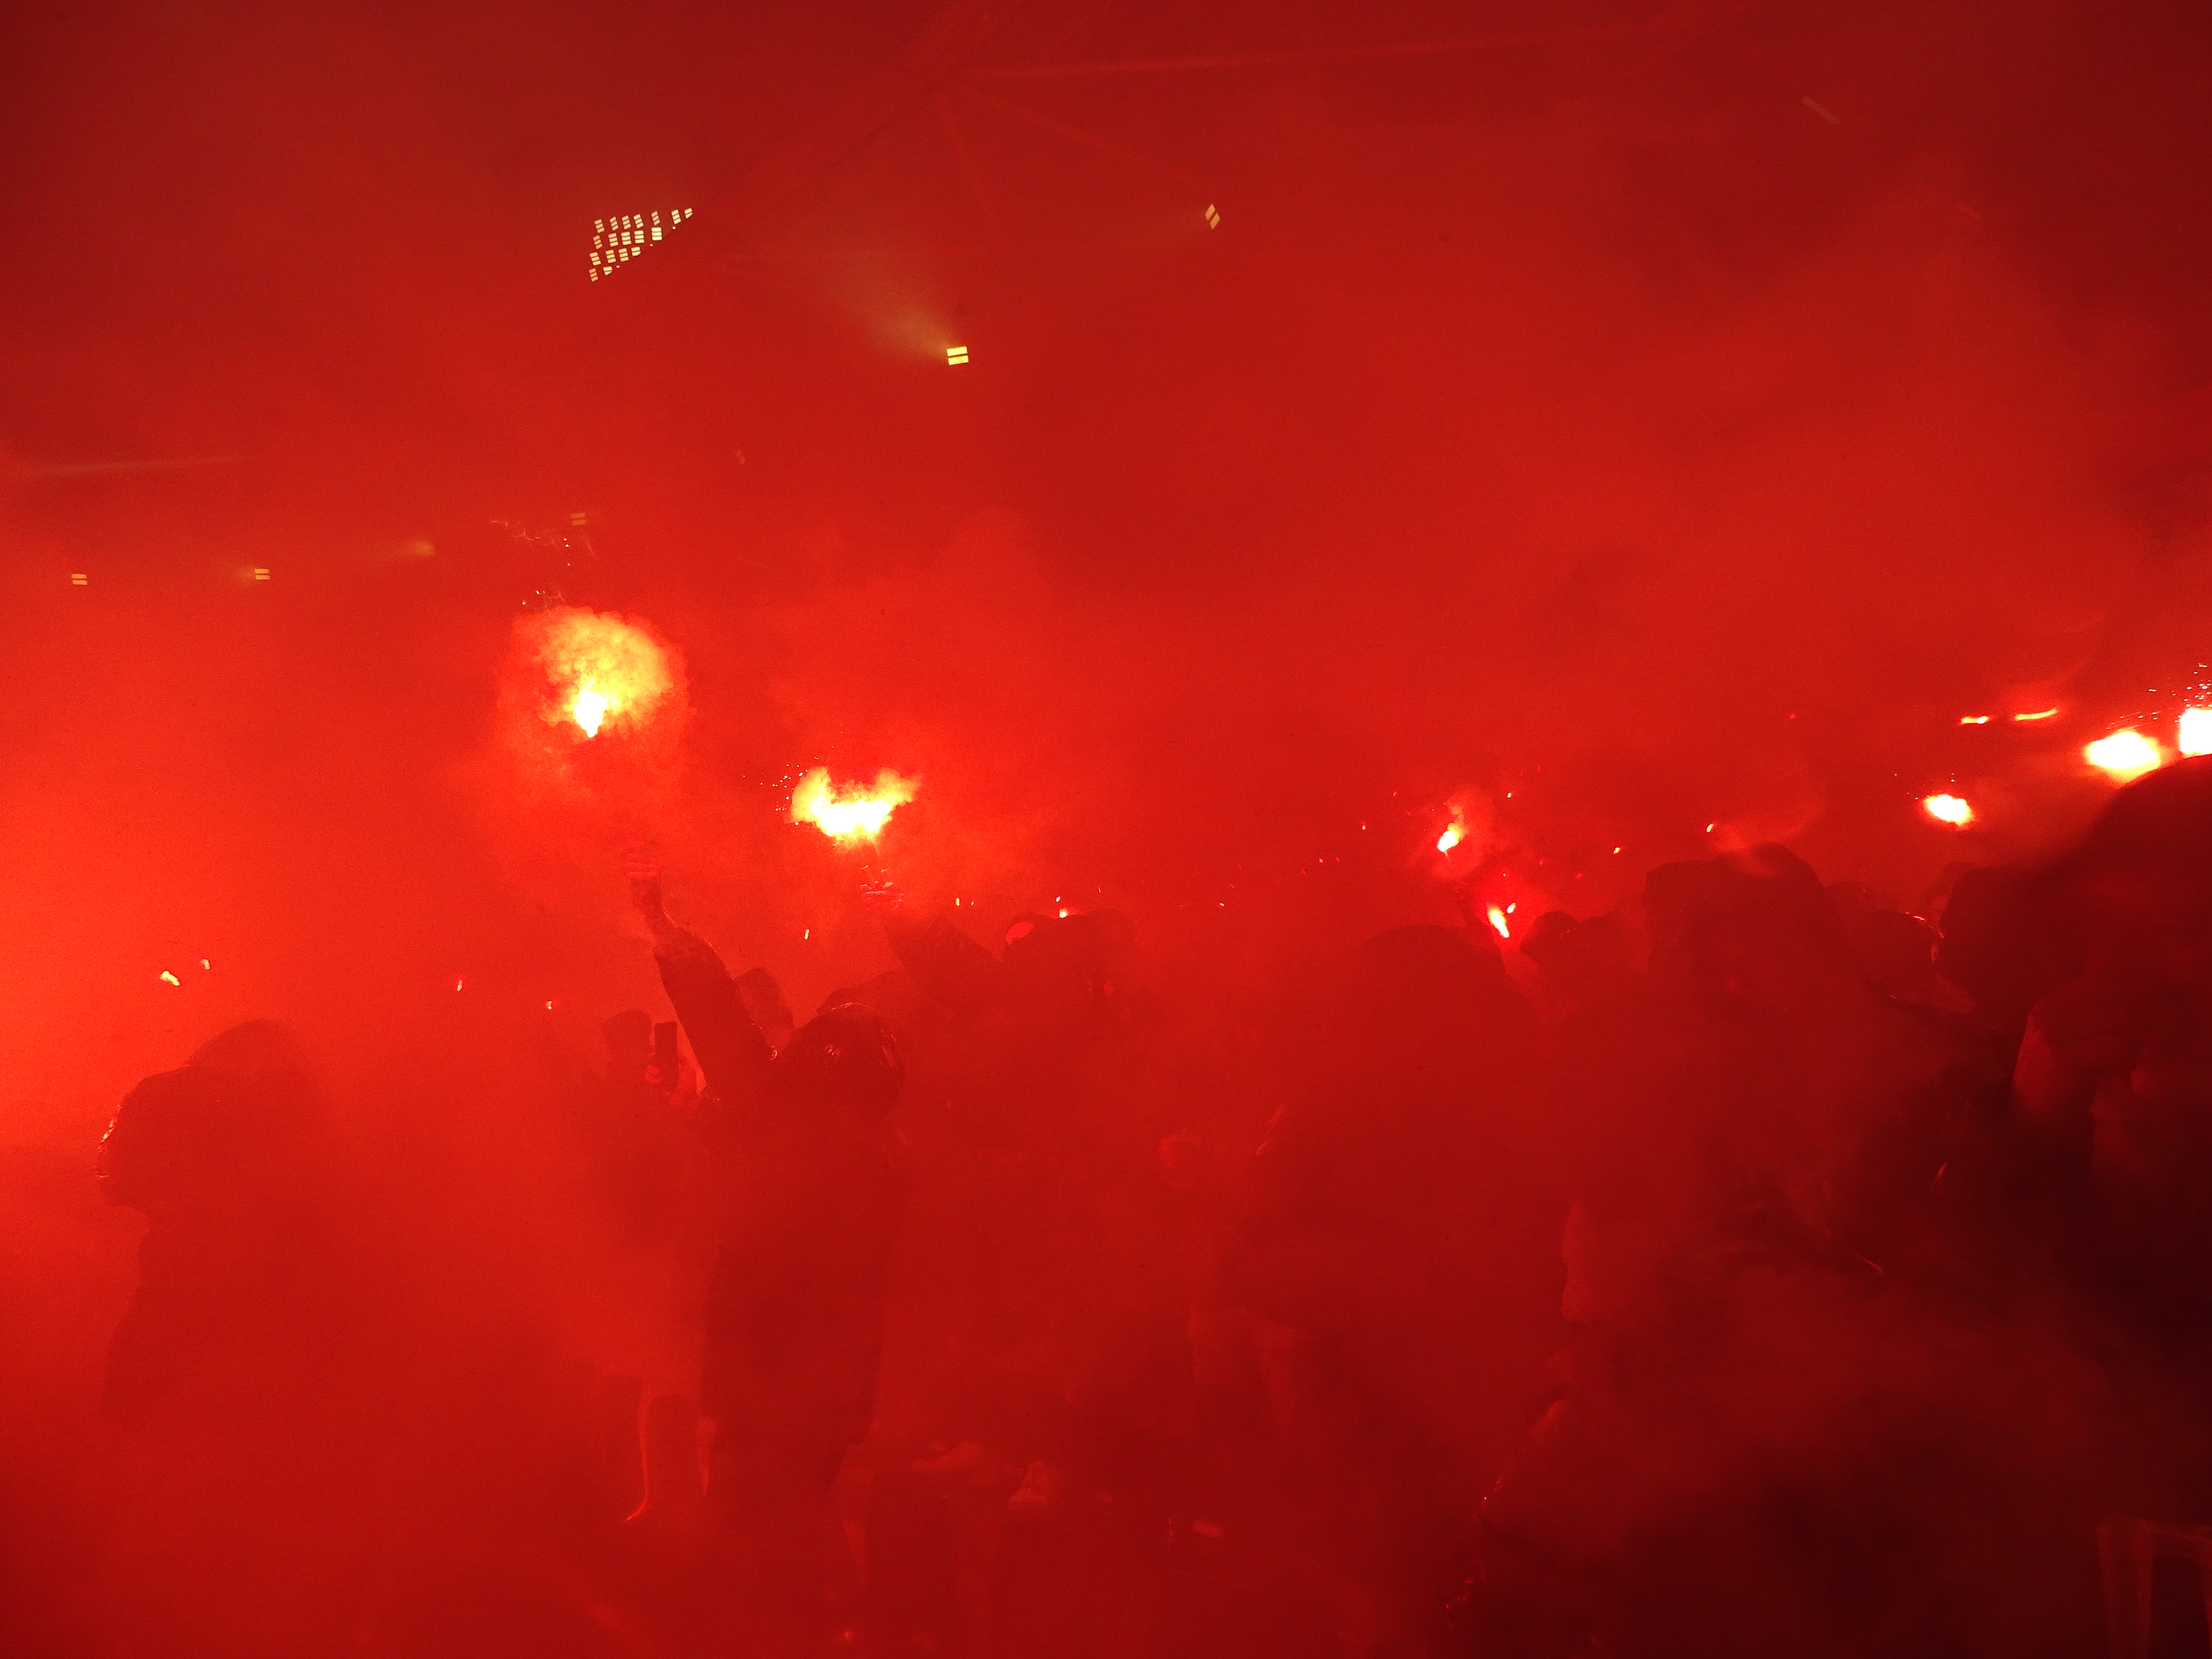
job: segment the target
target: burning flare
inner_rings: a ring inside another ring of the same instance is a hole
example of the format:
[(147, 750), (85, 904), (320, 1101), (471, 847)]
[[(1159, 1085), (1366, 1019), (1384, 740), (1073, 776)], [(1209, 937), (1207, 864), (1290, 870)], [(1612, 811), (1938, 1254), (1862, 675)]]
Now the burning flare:
[(1448, 826), (1437, 840), (1437, 848), (1440, 854), (1448, 854), (1463, 840), (1463, 830), (1461, 825), (1455, 822)]
[(610, 720), (618, 724), (640, 720), (674, 689), (674, 678), (665, 652), (646, 629), (617, 616), (580, 610), (551, 612), (538, 650), (554, 692), (544, 714), (550, 723), (573, 721), (587, 739), (597, 736)]
[(889, 770), (880, 771), (872, 785), (832, 786), (827, 769), (817, 767), (805, 775), (793, 793), (790, 817), (794, 823), (813, 823), (825, 834), (848, 842), (859, 839), (872, 841), (879, 836), (895, 808), (915, 798), (916, 783)]
[(2083, 752), (2089, 763), (2116, 781), (2125, 782), (2160, 766), (2162, 757), (2158, 744), (2131, 727), (2087, 744)]
[(2184, 710), (2179, 717), (2176, 747), (2183, 757), (2195, 757), (2212, 753), (2212, 708), (2191, 708)]
[(1923, 798), (1922, 805), (1929, 816), (1940, 822), (1954, 826), (1963, 826), (1972, 822), (1975, 815), (1971, 805), (1964, 799), (1950, 793), (1937, 793)]
[(1492, 904), (1486, 908), (1486, 915), (1489, 924), (1501, 939), (1510, 939), (1510, 927), (1505, 913), (1498, 905)]

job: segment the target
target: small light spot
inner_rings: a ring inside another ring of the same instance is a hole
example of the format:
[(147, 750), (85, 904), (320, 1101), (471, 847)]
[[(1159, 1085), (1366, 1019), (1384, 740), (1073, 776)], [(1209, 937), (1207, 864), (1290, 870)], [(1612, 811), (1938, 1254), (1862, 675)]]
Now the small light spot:
[(198, 963), (204, 970), (209, 970), (211, 965), (209, 959), (202, 958)]
[(2056, 707), (2032, 713), (2019, 713), (2013, 715), (2013, 720), (2016, 722), (2039, 721), (2054, 717), (2060, 712)]
[(266, 568), (252, 568), (252, 579), (257, 581), (267, 581), (270, 578), (270, 570)]
[(1204, 210), (1204, 219), (1209, 228), (1218, 228), (1222, 222), (1217, 206), (1209, 204)]
[(173, 972), (164, 969), (159, 976), (162, 981), (173, 987), (180, 986), (180, 981)]
[(963, 365), (969, 362), (969, 349), (964, 345), (950, 345), (945, 348), (946, 362), (950, 365)]
[(84, 573), (72, 573), (70, 579), (72, 586), (85, 586), (88, 585), (88, 575)]
[(1984, 715), (1961, 716), (1959, 722), (1961, 726), (1978, 726), (1990, 724), (1992, 717)]
[(465, 977), (457, 975), (453, 988), (457, 993), (465, 990)]

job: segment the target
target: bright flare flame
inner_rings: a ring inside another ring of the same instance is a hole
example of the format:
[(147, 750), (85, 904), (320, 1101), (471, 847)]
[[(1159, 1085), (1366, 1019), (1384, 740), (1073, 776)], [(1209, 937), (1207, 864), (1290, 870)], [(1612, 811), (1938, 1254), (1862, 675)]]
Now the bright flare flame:
[(1509, 925), (1505, 912), (1494, 904), (1488, 907), (1486, 914), (1489, 924), (1502, 939), (1510, 939)]
[(1463, 839), (1463, 831), (1461, 826), (1455, 823), (1447, 828), (1438, 838), (1437, 848), (1440, 854), (1447, 854)]
[(2083, 753), (2089, 763), (2119, 781), (2127, 781), (2157, 768), (2162, 762), (2158, 744), (2130, 727), (2086, 745)]
[(2184, 757), (2212, 754), (2212, 708), (2191, 708), (2183, 711), (2179, 718), (2177, 741), (2178, 750)]
[(674, 689), (674, 678), (665, 650), (645, 629), (617, 616), (580, 610), (551, 613), (538, 651), (555, 691), (545, 716), (551, 723), (571, 721), (588, 738), (596, 737), (611, 719), (617, 724), (642, 718)]
[(1942, 823), (1955, 826), (1963, 826), (1973, 820), (1975, 814), (1970, 804), (1965, 799), (1948, 793), (1938, 793), (1925, 797), (1921, 804), (1930, 817)]
[(874, 839), (880, 834), (895, 808), (915, 798), (915, 782), (888, 770), (879, 772), (872, 786), (833, 787), (826, 768), (817, 768), (805, 775), (794, 792), (789, 818), (795, 823), (812, 823), (826, 834), (839, 840)]

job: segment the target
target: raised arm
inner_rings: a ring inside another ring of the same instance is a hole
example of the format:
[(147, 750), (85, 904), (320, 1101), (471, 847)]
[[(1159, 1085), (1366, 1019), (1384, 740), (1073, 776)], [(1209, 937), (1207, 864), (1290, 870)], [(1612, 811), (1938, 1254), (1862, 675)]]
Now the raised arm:
[(973, 1012), (998, 992), (1003, 965), (988, 950), (965, 936), (943, 915), (920, 916), (907, 907), (902, 891), (886, 882), (866, 889), (863, 903), (882, 921), (889, 945), (923, 990), (963, 1016)]
[(650, 932), (661, 981), (708, 1087), (729, 1107), (743, 1114), (759, 1100), (765, 1088), (772, 1055), (767, 1042), (746, 1012), (732, 975), (714, 950), (696, 934), (674, 924), (665, 914), (658, 860), (635, 853), (629, 859), (632, 896)]

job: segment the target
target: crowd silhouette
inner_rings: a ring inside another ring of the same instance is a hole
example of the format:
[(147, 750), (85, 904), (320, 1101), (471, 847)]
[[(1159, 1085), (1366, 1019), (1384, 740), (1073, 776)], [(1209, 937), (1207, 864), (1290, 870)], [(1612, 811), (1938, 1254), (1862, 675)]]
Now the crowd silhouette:
[(1397, 927), (1262, 1006), (1200, 1006), (1115, 913), (1019, 915), (988, 946), (884, 884), (866, 894), (898, 966), (796, 1019), (767, 971), (738, 973), (671, 916), (651, 858), (627, 872), (675, 1022), (617, 1012), (594, 1075), (522, 1067), (417, 1085), (515, 1102), (516, 1156), (576, 1217), (561, 1268), (612, 1309), (593, 1352), (522, 1316), (529, 1265), (456, 1267), (433, 1158), (369, 1148), (336, 1121), (299, 1038), (266, 1021), (230, 1030), (127, 1093), (100, 1154), (104, 1195), (146, 1218), (135, 1297), (111, 1344), (102, 1408), (119, 1452), (94, 1650), (125, 1655), (927, 1655), (1012, 1659), (1279, 1656), (2081, 1655), (2118, 1630), (2204, 1639), (2198, 1591), (2141, 1529), (2212, 1519), (2212, 757), (2166, 766), (2120, 791), (2075, 847), (2047, 866), (1958, 871), (1911, 915), (1774, 846), (1651, 870), (1639, 900), (1605, 916), (1544, 915), (1505, 949), (1488, 927)]

